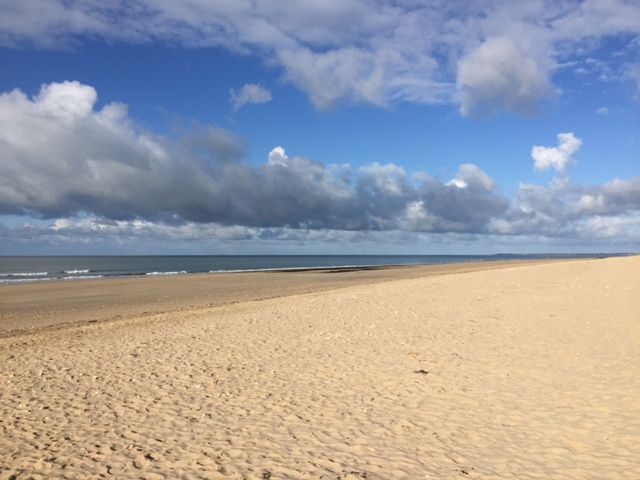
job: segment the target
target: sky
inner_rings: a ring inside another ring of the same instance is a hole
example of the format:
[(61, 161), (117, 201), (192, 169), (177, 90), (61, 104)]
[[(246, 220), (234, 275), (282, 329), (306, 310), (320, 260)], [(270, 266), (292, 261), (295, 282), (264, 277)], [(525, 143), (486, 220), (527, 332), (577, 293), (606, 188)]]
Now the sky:
[(310, 2), (287, 0), (23, 0), (0, 0), (0, 233), (0, 254), (463, 254), (640, 251), (640, 0), (425, 1), (329, 0)]

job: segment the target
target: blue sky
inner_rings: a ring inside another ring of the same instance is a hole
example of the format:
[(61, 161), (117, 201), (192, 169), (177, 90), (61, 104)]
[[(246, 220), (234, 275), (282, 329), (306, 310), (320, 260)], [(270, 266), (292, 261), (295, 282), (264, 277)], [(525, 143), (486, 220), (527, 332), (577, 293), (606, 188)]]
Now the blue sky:
[(97, 2), (7, 2), (0, 29), (0, 249), (8, 254), (87, 253), (470, 253), (562, 251), (637, 251), (640, 239), (640, 4), (624, 0), (500, 2), (426, 2), (328, 1), (319, 3), (258, 1), (251, 4), (195, 1), (176, 4), (144, 0), (145, 14), (135, 15), (119, 6)]

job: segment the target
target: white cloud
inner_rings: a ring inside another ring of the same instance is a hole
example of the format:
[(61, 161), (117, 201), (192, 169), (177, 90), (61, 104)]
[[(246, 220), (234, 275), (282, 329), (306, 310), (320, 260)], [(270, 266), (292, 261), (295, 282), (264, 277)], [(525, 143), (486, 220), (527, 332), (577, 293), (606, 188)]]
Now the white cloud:
[(373, 52), (358, 48), (340, 48), (318, 53), (306, 48), (286, 49), (280, 53), (280, 58), (285, 70), (285, 75), (288, 80), (302, 90), (308, 93), (313, 104), (319, 108), (328, 108), (334, 105), (340, 100), (346, 98), (356, 102), (370, 103), (381, 106), (386, 104), (384, 74), (385, 70), (380, 58)]
[(246, 105), (251, 104), (262, 104), (270, 102), (272, 99), (272, 95), (270, 91), (258, 84), (247, 83), (239, 90), (231, 89), (230, 92), (232, 111), (236, 112)]
[[(134, 2), (36, 0), (27, 2), (9, 2), (0, 18), (0, 45), (21, 48), (27, 45), (49, 48), (66, 47), (87, 38), (102, 38), (110, 41), (140, 43), (161, 42), (190, 47), (221, 47), (237, 53), (255, 55), (271, 65), (279, 67), (285, 79), (306, 93), (316, 107), (327, 108), (344, 101), (386, 106), (395, 102), (458, 103), (463, 114), (490, 113), (504, 109), (520, 112), (530, 112), (539, 101), (554, 94), (553, 73), (575, 55), (584, 59), (600, 40), (616, 35), (638, 38), (640, 34), (640, 4), (633, 0), (542, 0), (519, 2), (493, 0), (478, 2), (395, 2), (360, 0), (309, 2), (262, 0), (247, 2), (192, 0), (188, 2), (170, 2), (163, 0), (141, 0)], [(610, 71), (617, 60), (607, 57), (601, 70)]]
[(368, 181), (378, 190), (392, 196), (401, 196), (409, 187), (406, 181), (406, 172), (402, 167), (391, 163), (383, 165), (376, 162), (372, 164), (361, 168), (360, 171)]
[(550, 22), (555, 36), (566, 39), (572, 39), (586, 37), (594, 38), (632, 32), (637, 34), (640, 30), (640, 6), (636, 0), (582, 0), (568, 3), (569, 7), (564, 15), (560, 15)]
[[(587, 240), (601, 238), (608, 218), (622, 235), (616, 241), (625, 241), (634, 240), (637, 244), (639, 231), (636, 227), (640, 226), (640, 177), (624, 180), (617, 179), (601, 185), (587, 186), (572, 184), (566, 177), (561, 179), (555, 178), (547, 185), (521, 184), (516, 197), (511, 203), (509, 210), (502, 216), (491, 219), (488, 226), (488, 231), (496, 234), (511, 235), (540, 235), (549, 237), (578, 238)], [(625, 225), (629, 226), (629, 230), (623, 231)]]
[(572, 132), (558, 134), (558, 147), (553, 147), (535, 146), (532, 148), (531, 155), (534, 161), (534, 167), (540, 171), (551, 169), (561, 172), (565, 170), (568, 165), (572, 160), (573, 155), (582, 147), (582, 140), (577, 138)]
[(598, 108), (596, 111), (597, 114), (601, 115), (606, 116), (609, 114), (609, 110), (608, 108), (603, 106), (603, 107)]
[(285, 166), (287, 165), (288, 157), (284, 148), (280, 146), (276, 146), (270, 151), (268, 155), (268, 165), (276, 165)]
[(54, 83), (44, 86), (35, 100), (35, 104), (40, 109), (48, 114), (53, 115), (66, 121), (87, 117), (92, 113), (93, 107), (97, 100), (97, 93), (93, 87), (81, 84), (76, 81), (68, 81), (61, 83)]
[(525, 113), (533, 111), (539, 99), (551, 96), (553, 90), (549, 80), (551, 61), (539, 61), (533, 56), (518, 48), (516, 40), (502, 37), (487, 40), (461, 60), (458, 66), (457, 84), (461, 92), (461, 113), (466, 116), (475, 113), (492, 113), (496, 110), (503, 109)]
[[(572, 184), (566, 176), (554, 178), (548, 186), (521, 185), (515, 200), (502, 197), (493, 179), (475, 164), (462, 164), (451, 181), (443, 182), (423, 172), (406, 172), (400, 165), (375, 163), (354, 169), (347, 165), (328, 165), (303, 157), (289, 155), (281, 145), (272, 149), (263, 165), (253, 166), (244, 161), (242, 143), (232, 133), (206, 126), (198, 126), (176, 141), (144, 130), (128, 115), (126, 105), (113, 103), (96, 110), (97, 92), (92, 87), (74, 82), (45, 85), (32, 99), (18, 90), (0, 94), (0, 144), (3, 150), (0, 165), (0, 214), (26, 215), (51, 223), (46, 236), (78, 237), (85, 240), (103, 236), (198, 241), (208, 237), (221, 240), (263, 238), (302, 242), (306, 239), (357, 239), (376, 231), (394, 231), (480, 235), (538, 235), (561, 238), (588, 238), (589, 231), (601, 236), (615, 230), (601, 227), (609, 217), (632, 239), (640, 210), (640, 177), (588, 187)], [(562, 171), (580, 147), (582, 141), (569, 132), (558, 135), (558, 147), (534, 147), (533, 158), (539, 165)], [(0, 237), (26, 239), (41, 231), (33, 228), (10, 230), (0, 224)]]
[(478, 187), (487, 190), (492, 190), (495, 186), (495, 182), (484, 172), (477, 166), (473, 164), (462, 164), (459, 169), (455, 177), (448, 184), (461, 188)]
[(75, 82), (63, 82), (43, 86), (39, 94), (32, 98), (17, 90), (0, 95), (0, 143), (3, 147), (3, 160), (0, 164), (0, 214), (25, 214), (49, 218), (89, 215), (114, 221), (139, 221), (173, 223), (213, 223), (226, 226), (309, 229), (388, 230), (400, 227), (402, 214), (411, 202), (424, 201), (434, 218), (434, 227), (440, 231), (451, 229), (461, 232), (481, 230), (488, 219), (505, 207), (504, 199), (488, 188), (493, 182), (475, 166), (462, 165), (458, 176), (469, 185), (462, 194), (426, 175), (421, 183), (412, 184), (403, 168), (393, 163), (366, 165), (354, 171), (349, 165), (327, 165), (302, 157), (288, 155), (280, 145), (270, 151), (265, 164), (255, 167), (244, 162), (242, 143), (227, 131), (201, 125), (176, 141), (144, 130), (129, 117), (125, 105), (113, 102), (96, 111), (97, 93), (92, 87)]
[(640, 235), (640, 215), (634, 214), (628, 214), (617, 216), (597, 216), (586, 219), (579, 227), (578, 235), (584, 238), (602, 240), (606, 240), (609, 242), (619, 242), (622, 240), (630, 240), (637, 243), (637, 239)]
[(600, 194), (596, 195), (590, 194), (583, 194), (578, 201), (577, 206), (578, 211), (585, 212), (594, 212), (602, 210), (605, 208), (605, 204), (604, 196)]
[(404, 213), (404, 222), (408, 231), (428, 231), (433, 230), (437, 223), (438, 218), (429, 213), (425, 204), (424, 201), (415, 201), (408, 204)]

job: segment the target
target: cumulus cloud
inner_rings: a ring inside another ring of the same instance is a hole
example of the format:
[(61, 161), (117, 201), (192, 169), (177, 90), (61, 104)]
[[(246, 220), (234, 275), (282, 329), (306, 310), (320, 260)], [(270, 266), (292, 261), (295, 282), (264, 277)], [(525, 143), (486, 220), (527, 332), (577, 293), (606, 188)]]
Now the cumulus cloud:
[[(627, 180), (616, 179), (603, 185), (587, 186), (572, 184), (566, 179), (554, 179), (547, 185), (522, 184), (509, 208), (502, 216), (492, 218), (489, 222), (488, 231), (498, 234), (517, 235), (544, 235), (552, 237), (572, 237), (588, 238), (594, 226), (603, 224), (609, 219), (618, 226), (638, 224), (640, 211), (640, 176)], [(598, 237), (602, 237), (604, 229), (600, 227)]]
[(561, 133), (557, 135), (558, 143), (557, 147), (534, 146), (531, 151), (531, 155), (534, 161), (534, 166), (536, 170), (542, 171), (550, 169), (563, 172), (573, 159), (573, 155), (582, 147), (582, 140), (578, 138), (572, 133), (567, 133)]
[(71, 122), (75, 119), (86, 117), (90, 114), (97, 99), (97, 93), (93, 87), (87, 85), (83, 85), (76, 81), (73, 82), (53, 83), (42, 88), (34, 103), (44, 112), (57, 118), (64, 122)]
[[(355, 169), (348, 164), (326, 164), (299, 156), (290, 156), (282, 146), (274, 147), (260, 166), (246, 164), (243, 142), (230, 132), (204, 125), (197, 126), (178, 138), (163, 136), (142, 129), (128, 114), (125, 104), (111, 103), (96, 110), (97, 92), (93, 87), (76, 82), (46, 84), (31, 98), (18, 90), (0, 94), (0, 149), (0, 214), (27, 215), (49, 225), (10, 229), (0, 226), (0, 237), (23, 239), (42, 234), (49, 238), (141, 238), (199, 242), (207, 238), (225, 241), (257, 239), (301, 242), (312, 238), (323, 242), (371, 239), (372, 232), (407, 232), (421, 234), (460, 235), (545, 236), (551, 238), (603, 238), (625, 229), (627, 240), (637, 231), (640, 212), (640, 178), (616, 179), (602, 185), (584, 186), (571, 183), (567, 176), (556, 177), (547, 185), (522, 184), (514, 199), (506, 199), (500, 192), (493, 179), (477, 165), (466, 163), (446, 182), (422, 172), (409, 172), (394, 163), (373, 163)], [(562, 171), (580, 147), (582, 141), (570, 132), (558, 135), (558, 147), (534, 147), (532, 155), (540, 165)], [(605, 229), (607, 218), (618, 227)]]
[(517, 40), (503, 37), (489, 39), (463, 57), (458, 65), (457, 83), (461, 93), (461, 113), (466, 116), (475, 113), (493, 113), (497, 110), (504, 109), (525, 113), (533, 111), (538, 101), (551, 95), (553, 91), (549, 78), (551, 62), (538, 60), (532, 55), (518, 47)]
[(618, 215), (640, 209), (640, 177), (636, 177), (628, 180), (615, 179), (600, 186), (587, 189), (581, 192), (580, 198), (577, 203), (576, 214), (598, 215), (602, 216), (611, 215)]
[(492, 218), (501, 216), (508, 208), (508, 201), (498, 193), (495, 184), (492, 179), (476, 165), (470, 164), (462, 164), (452, 181), (444, 183), (432, 178), (425, 178), (420, 187), (420, 203), (412, 205), (411, 213), (415, 216), (420, 206), (427, 220), (418, 230), (423, 231), (452, 232), (465, 232), (486, 233), (487, 226)]
[(280, 59), (285, 69), (285, 75), (295, 86), (308, 93), (313, 104), (320, 108), (329, 108), (336, 104), (339, 100), (347, 98), (353, 101), (373, 104), (381, 106), (386, 104), (384, 74), (384, 69), (375, 53), (359, 48), (348, 48), (336, 49), (325, 52), (315, 52), (308, 48), (286, 49), (280, 53)]
[(460, 167), (455, 177), (446, 184), (449, 185), (453, 185), (459, 188), (465, 189), (464, 188), (476, 186), (488, 191), (494, 189), (495, 183), (490, 177), (474, 164), (462, 164)]
[(270, 91), (258, 84), (249, 83), (242, 86), (243, 87), (237, 91), (231, 88), (230, 93), (232, 110), (235, 112), (239, 111), (242, 107), (248, 104), (262, 104), (270, 102), (272, 99), (272, 95)]
[[(262, 0), (250, 2), (213, 2), (206, 0), (183, 2), (144, 0), (125, 2), (33, 0), (26, 2), (9, 2), (0, 18), (0, 45), (11, 47), (35, 46), (49, 48), (65, 47), (87, 38), (136, 43), (161, 42), (190, 47), (221, 47), (240, 54), (251, 53), (280, 68), (283, 78), (306, 93), (316, 107), (327, 108), (342, 102), (367, 103), (384, 107), (398, 101), (425, 103), (459, 103), (462, 114), (489, 113), (504, 109), (529, 113), (539, 100), (547, 98), (556, 91), (551, 78), (559, 66), (568, 64), (567, 57), (585, 58), (601, 39), (618, 35), (637, 39), (640, 34), (640, 4), (632, 0), (583, 0), (519, 2), (499, 1), (465, 2), (395, 2), (360, 0), (309, 2)], [(610, 71), (619, 59), (607, 58), (601, 61)], [(585, 68), (578, 62), (573, 69)]]
[[(44, 218), (70, 217), (81, 214), (117, 221), (146, 221), (172, 224), (215, 223), (224, 226), (272, 228), (362, 230), (388, 230), (405, 226), (403, 218), (408, 205), (418, 202), (433, 218), (432, 228), (438, 231), (481, 232), (489, 219), (507, 206), (490, 178), (475, 165), (462, 165), (456, 177), (458, 184), (447, 184), (423, 175), (421, 181), (410, 180), (404, 169), (394, 164), (372, 164), (355, 170), (349, 165), (327, 165), (300, 156), (289, 156), (283, 147), (274, 147), (264, 164), (254, 167), (246, 164), (241, 141), (228, 132), (203, 125), (176, 139), (160, 136), (142, 129), (128, 115), (125, 104), (111, 103), (96, 111), (97, 92), (91, 87), (74, 81), (44, 85), (36, 96), (30, 98), (17, 89), (0, 95), (0, 143), (3, 149), (3, 161), (0, 165), (0, 213), (35, 215)], [(423, 222), (418, 228), (428, 229)]]

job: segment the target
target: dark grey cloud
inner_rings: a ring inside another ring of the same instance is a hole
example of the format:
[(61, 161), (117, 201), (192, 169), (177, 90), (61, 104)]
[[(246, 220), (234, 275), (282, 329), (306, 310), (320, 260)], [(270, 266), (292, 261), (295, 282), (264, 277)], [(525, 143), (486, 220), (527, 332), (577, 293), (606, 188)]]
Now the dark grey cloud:
[(476, 166), (464, 164), (455, 178), (447, 184), (424, 175), (419, 179), (410, 179), (402, 168), (393, 164), (374, 164), (358, 169), (345, 165), (327, 165), (302, 157), (289, 157), (281, 147), (273, 148), (265, 164), (254, 166), (244, 163), (243, 143), (228, 132), (208, 126), (194, 127), (175, 141), (141, 130), (128, 116), (124, 104), (110, 104), (98, 111), (94, 110), (97, 94), (92, 87), (75, 82), (47, 84), (32, 100), (18, 90), (0, 95), (0, 143), (2, 159), (0, 166), (0, 214), (30, 214), (44, 218), (68, 217), (83, 213), (113, 220), (143, 219), (170, 224), (189, 222), (252, 227), (284, 227), (302, 229), (374, 230), (411, 229), (426, 231), (482, 232), (490, 219), (507, 209), (507, 204), (489, 177)]
[(421, 198), (420, 202), (424, 211), (435, 220), (432, 226), (427, 220), (424, 231), (453, 232), (474, 232), (481, 233), (486, 232), (486, 226), (492, 218), (501, 216), (508, 208), (508, 201), (501, 196), (495, 194), (495, 184), (483, 171), (473, 164), (464, 164), (460, 168), (458, 173), (454, 179), (446, 184), (431, 179), (424, 182), (420, 188)]
[[(375, 163), (355, 169), (349, 165), (328, 165), (299, 156), (289, 156), (282, 147), (273, 148), (263, 165), (246, 164), (244, 142), (225, 130), (199, 124), (184, 130), (178, 138), (167, 138), (142, 129), (128, 116), (125, 104), (109, 104), (95, 111), (97, 94), (92, 87), (75, 82), (47, 84), (33, 99), (16, 90), (0, 96), (0, 213), (26, 215), (48, 221), (47, 235), (79, 236), (84, 238), (137, 236), (180, 240), (225, 239), (258, 239), (331, 238), (354, 238), (365, 232), (415, 232), (436, 234), (526, 236), (537, 235), (562, 238), (610, 238), (624, 234), (633, 237), (640, 226), (640, 176), (627, 180), (616, 179), (603, 185), (585, 186), (570, 183), (565, 170), (547, 185), (522, 184), (513, 200), (501, 195), (494, 181), (475, 164), (462, 164), (453, 179), (445, 182), (422, 172), (408, 173), (399, 165)], [(0, 235), (16, 235), (5, 230)]]

